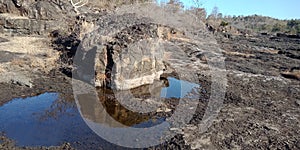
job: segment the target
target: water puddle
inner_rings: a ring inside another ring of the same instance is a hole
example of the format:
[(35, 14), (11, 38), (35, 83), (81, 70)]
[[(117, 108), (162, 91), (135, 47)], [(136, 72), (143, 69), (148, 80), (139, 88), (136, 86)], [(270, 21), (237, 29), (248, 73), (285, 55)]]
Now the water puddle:
[[(56, 146), (60, 145), (64, 142), (74, 143), (83, 142), (81, 145), (92, 145), (96, 147), (110, 147), (112, 146), (99, 137), (86, 125), (78, 111), (74, 100), (69, 100), (58, 93), (45, 93), (38, 96), (25, 98), (18, 98), (14, 99), (0, 107), (0, 132), (4, 132), (8, 138), (15, 140), (18, 146)], [(95, 122), (100, 123), (107, 120), (107, 114), (118, 122), (127, 126), (138, 128), (147, 128), (165, 122), (166, 116), (155, 116), (155, 113), (150, 113), (144, 114), (131, 111), (122, 106), (115, 98), (113, 92), (108, 90), (98, 90), (98, 97), (103, 107), (98, 107), (95, 103), (95, 99), (88, 97), (91, 95), (82, 95), (80, 103), (85, 103), (81, 105), (80, 110), (83, 117)], [(138, 88), (131, 91), (136, 97), (146, 97), (154, 94), (150, 92), (157, 91), (153, 93), (163, 98), (174, 100), (185, 96), (195, 87), (199, 87), (199, 85), (192, 83), (178, 80), (174, 78), (168, 78), (168, 84), (154, 90), (145, 90), (148, 92), (140, 92), (148, 88)]]
[[(97, 99), (95, 95), (91, 94), (84, 94), (78, 96), (78, 103), (83, 117), (93, 122), (102, 124), (107, 123), (108, 126), (117, 127), (131, 126), (139, 128), (150, 127), (164, 122), (167, 117), (171, 115), (170, 112), (167, 113), (162, 110), (161, 111), (157, 108), (163, 103), (168, 103), (169, 105), (164, 105), (165, 109), (169, 109), (171, 112), (171, 106), (174, 110), (178, 103), (180, 98), (185, 98), (193, 89), (201, 87), (200, 85), (193, 83), (176, 79), (176, 78), (169, 77), (166, 81), (160, 81), (155, 83), (155, 85), (146, 85), (127, 91), (114, 91), (107, 89), (98, 89), (97, 92), (99, 99)], [(142, 113), (139, 111), (134, 111), (126, 106), (142, 107), (140, 108), (143, 109), (143, 105), (141, 101), (146, 100), (150, 101), (150, 105), (149, 103), (144, 104), (144, 107), (150, 107), (151, 103), (157, 103), (152, 112), (146, 113)], [(126, 101), (122, 103), (120, 97), (125, 99), (123, 100)], [(113, 120), (117, 120), (117, 123), (113, 123), (112, 124)], [(124, 98), (128, 95), (131, 95), (131, 97)], [(158, 116), (157, 111), (161, 112)], [(103, 106), (100, 110), (99, 108)], [(99, 100), (101, 104), (98, 102)], [(122, 125), (118, 124), (121, 123)]]
[(16, 141), (17, 145), (24, 146), (39, 146), (41, 145), (46, 146), (57, 145), (62, 143), (62, 141), (66, 141), (73, 140), (74, 137), (70, 136), (69, 133), (78, 133), (78, 129), (69, 127), (81, 126), (85, 124), (84, 123), (78, 113), (76, 106), (71, 102), (67, 102), (59, 99), (59, 94), (55, 93), (46, 93), (41, 95), (33, 97), (29, 97), (24, 99), (20, 98), (14, 99), (8, 103), (0, 107), (0, 131), (3, 131), (10, 138)]
[(178, 80), (178, 79), (172, 77), (168, 77), (168, 84), (170, 86), (162, 88), (160, 96), (163, 98), (182, 98), (186, 96), (195, 88), (199, 88), (200, 86), (200, 85), (186, 81), (182, 80)]
[(97, 149), (100, 147), (107, 149), (117, 147), (109, 143), (98, 136), (86, 125), (79, 113), (74, 100), (69, 97), (65, 97), (58, 93), (45, 93), (38, 96), (24, 98), (16, 98), (5, 104), (0, 107), (0, 132), (4, 132), (5, 136), (15, 141), (17, 146), (27, 146), (31, 147), (42, 146), (59, 146), (66, 142), (71, 143), (72, 147), (79, 149)]

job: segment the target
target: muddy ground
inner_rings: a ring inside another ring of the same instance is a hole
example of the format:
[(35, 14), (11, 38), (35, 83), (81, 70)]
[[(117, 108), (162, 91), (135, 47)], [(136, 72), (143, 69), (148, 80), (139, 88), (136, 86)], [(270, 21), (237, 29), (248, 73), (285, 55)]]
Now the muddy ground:
[[(163, 144), (149, 149), (300, 149), (300, 75), (300, 39), (284, 37), (279, 37), (275, 35), (264, 35), (248, 36), (236, 35), (229, 38), (218, 32), (215, 37), (218, 41), (219, 46), (224, 50), (223, 54), (225, 57), (227, 77), (228, 82), (224, 104), (217, 117), (205, 133), (201, 134), (197, 132), (197, 128), (203, 116), (210, 94), (210, 74), (206, 72), (197, 72), (199, 81), (205, 89), (208, 92), (202, 96), (195, 114), (190, 122), (190, 127), (167, 142)], [(40, 52), (31, 53), (31, 57), (27, 58), (24, 53), (16, 50), (9, 50), (9, 47), (1, 47), (6, 42), (16, 40), (2, 35), (0, 42), (0, 106), (14, 98), (32, 96), (51, 91), (65, 94), (72, 98), (72, 88), (70, 83), (71, 79), (64, 74), (59, 69), (59, 59), (58, 55), (51, 54)], [(4, 134), (0, 136), (0, 149), (72, 149), (72, 144), (66, 143), (59, 147), (19, 147), (15, 146), (13, 140), (7, 139)], [(39, 64), (45, 63), (44, 67), (40, 65), (35, 66), (36, 70), (32, 71), (33, 63), (39, 59)], [(44, 68), (52, 63), (52, 58), (55, 63), (52, 68)], [(208, 69), (205, 62), (203, 62), (203, 71)], [(52, 50), (51, 46), (46, 44), (45, 48)], [(198, 59), (204, 59), (200, 55)], [(13, 74), (12, 78), (7, 77)], [(86, 144), (86, 149), (90, 146)], [(1, 56), (5, 54), (5, 58)]]

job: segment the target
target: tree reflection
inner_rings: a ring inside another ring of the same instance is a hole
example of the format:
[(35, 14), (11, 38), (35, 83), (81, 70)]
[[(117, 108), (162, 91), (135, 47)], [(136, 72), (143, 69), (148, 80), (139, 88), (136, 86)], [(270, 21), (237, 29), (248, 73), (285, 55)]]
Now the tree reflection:
[(77, 111), (76, 104), (72, 95), (64, 94), (60, 93), (59, 95), (58, 93), (58, 98), (55, 100), (53, 102), (50, 107), (43, 112), (41, 113), (35, 114), (33, 114), (38, 116), (39, 121), (45, 121), (49, 119), (53, 119), (57, 120), (62, 116), (72, 116), (77, 115), (78, 112)]

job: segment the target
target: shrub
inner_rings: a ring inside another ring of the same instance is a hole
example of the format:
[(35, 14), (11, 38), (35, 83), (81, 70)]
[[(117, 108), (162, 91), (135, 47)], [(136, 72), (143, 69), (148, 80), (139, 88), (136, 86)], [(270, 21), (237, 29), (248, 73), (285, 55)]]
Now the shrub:
[(228, 25), (230, 23), (223, 21), (220, 23), (220, 26), (224, 27)]

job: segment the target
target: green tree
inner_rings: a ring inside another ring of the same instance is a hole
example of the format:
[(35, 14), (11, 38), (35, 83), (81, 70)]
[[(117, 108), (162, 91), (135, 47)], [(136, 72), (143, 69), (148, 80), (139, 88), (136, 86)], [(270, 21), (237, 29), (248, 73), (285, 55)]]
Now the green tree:
[(296, 20), (292, 19), (293, 20), (289, 20), (287, 23), (287, 26), (290, 28), (294, 28), (298, 26), (299, 24), (300, 26), (300, 20)]
[(220, 23), (221, 24), (219, 25), (224, 27), (228, 25), (230, 23), (223, 21)]
[(300, 20), (299, 19), (297, 20), (294, 19), (287, 21), (287, 28), (291, 33), (295, 34), (299, 34), (300, 32)]

